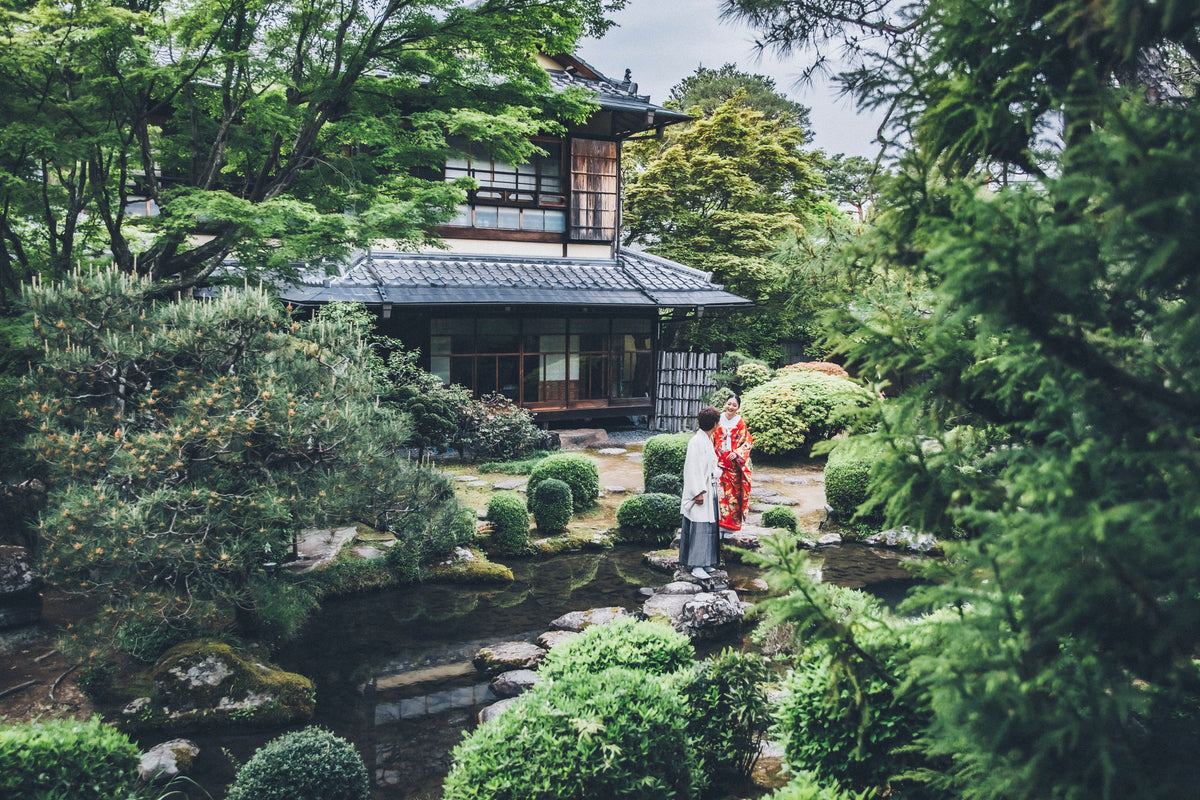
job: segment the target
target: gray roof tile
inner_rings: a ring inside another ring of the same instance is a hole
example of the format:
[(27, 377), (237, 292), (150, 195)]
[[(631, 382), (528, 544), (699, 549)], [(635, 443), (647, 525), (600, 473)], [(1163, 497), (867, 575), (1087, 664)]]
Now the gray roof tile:
[(605, 305), (666, 308), (692, 306), (721, 307), (748, 306), (751, 302), (725, 291), (706, 273), (656, 256), (624, 249), (616, 259), (535, 258), (508, 256), (474, 256), (376, 251), (358, 254), (331, 277), (313, 271), (281, 294), (292, 302), (309, 303), (353, 299), (372, 304), (386, 301), (396, 305), (508, 304), (523, 305)]

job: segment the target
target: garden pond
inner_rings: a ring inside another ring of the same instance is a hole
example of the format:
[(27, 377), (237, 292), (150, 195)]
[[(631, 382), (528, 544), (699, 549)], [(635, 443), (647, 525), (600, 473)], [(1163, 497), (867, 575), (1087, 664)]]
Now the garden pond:
[[(479, 708), (495, 700), (486, 678), (474, 670), (470, 660), (481, 647), (503, 641), (534, 641), (556, 617), (570, 611), (617, 605), (636, 611), (645, 599), (640, 589), (662, 585), (670, 578), (643, 565), (644, 546), (625, 545), (606, 551), (569, 553), (541, 559), (511, 560), (515, 581), (507, 585), (428, 584), (331, 602), (309, 623), (303, 636), (276, 655), (275, 664), (311, 677), (317, 685), (318, 702), (315, 722), (356, 743), (372, 776), (374, 800), (436, 799), (450, 763), (450, 750), (475, 723)], [(913, 581), (896, 553), (848, 543), (819, 550), (822, 579), (840, 585), (866, 589), (886, 599), (898, 599)], [(221, 730), (193, 737), (202, 749), (193, 776), (216, 797), (254, 750), (281, 731), (253, 732)], [(700, 645), (701, 655), (727, 647), (753, 646), (744, 637)], [(736, 584), (758, 574), (752, 567), (730, 564), (731, 583)]]

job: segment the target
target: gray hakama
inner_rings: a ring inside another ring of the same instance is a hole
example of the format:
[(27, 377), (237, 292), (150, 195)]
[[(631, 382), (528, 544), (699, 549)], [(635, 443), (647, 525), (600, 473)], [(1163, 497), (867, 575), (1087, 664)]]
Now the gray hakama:
[[(715, 567), (718, 563), (719, 530), (717, 522), (696, 522), (683, 515), (681, 527), (681, 535), (679, 547), (679, 564), (683, 567), (689, 569), (696, 567)], [(714, 517), (716, 514), (716, 498), (711, 501), (714, 507)]]

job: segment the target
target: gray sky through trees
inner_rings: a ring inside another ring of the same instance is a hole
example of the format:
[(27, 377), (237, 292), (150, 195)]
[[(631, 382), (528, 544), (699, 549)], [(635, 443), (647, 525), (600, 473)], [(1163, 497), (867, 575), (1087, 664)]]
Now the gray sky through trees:
[(721, 0), (631, 0), (627, 7), (613, 16), (618, 24), (602, 40), (584, 39), (577, 54), (610, 77), (620, 80), (626, 68), (631, 69), (640, 94), (649, 94), (657, 104), (667, 99), (670, 88), (702, 66), (714, 69), (733, 62), (743, 71), (773, 77), (778, 90), (812, 109), (813, 144), (832, 154), (843, 153), (874, 158), (879, 148), (873, 141), (881, 116), (858, 114), (849, 98), (841, 98), (828, 78), (817, 78), (808, 86), (795, 85), (803, 66), (803, 54), (783, 61), (770, 52), (761, 53), (755, 48), (753, 32), (744, 25), (720, 19)]

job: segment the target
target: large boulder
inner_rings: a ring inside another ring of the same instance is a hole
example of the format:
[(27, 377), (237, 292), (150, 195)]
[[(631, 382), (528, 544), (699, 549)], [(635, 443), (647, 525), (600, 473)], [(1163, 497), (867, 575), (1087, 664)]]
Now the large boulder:
[(148, 723), (165, 722), (187, 725), (286, 725), (311, 719), (315, 703), (315, 690), (311, 681), (304, 676), (286, 671), (236, 651), (226, 643), (209, 640), (199, 640), (178, 645), (169, 650), (156, 665), (152, 673), (156, 695), (149, 706)]
[(40, 592), (42, 580), (33, 559), (24, 547), (14, 546), (0, 546), (0, 629), (4, 629), (37, 623), (41, 617), (42, 599)]
[(694, 640), (717, 639), (733, 633), (738, 629), (745, 614), (752, 606), (739, 600), (736, 593), (730, 589), (716, 592), (701, 591), (692, 593), (658, 592), (644, 603), (643, 612), (648, 618), (665, 620), (676, 630)]

